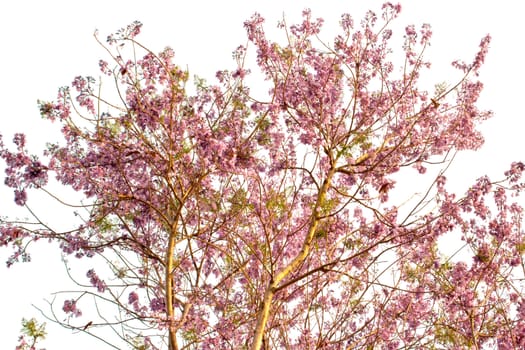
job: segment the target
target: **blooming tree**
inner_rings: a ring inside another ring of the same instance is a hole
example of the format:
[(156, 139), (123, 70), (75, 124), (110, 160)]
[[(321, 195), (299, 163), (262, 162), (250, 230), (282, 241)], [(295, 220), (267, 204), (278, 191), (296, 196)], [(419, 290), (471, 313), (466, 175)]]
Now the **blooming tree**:
[[(110, 59), (100, 62), (100, 70), (115, 89), (111, 91), (91, 77), (76, 77), (70, 87), (60, 88), (56, 102), (38, 102), (42, 117), (61, 126), (63, 140), (50, 144), (40, 157), (28, 154), (23, 133), (14, 135), (14, 148), (1, 141), (0, 154), (6, 165), (5, 184), (14, 190), (14, 203), (27, 209), (31, 220), (1, 219), (0, 244), (14, 248), (9, 264), (27, 257), (27, 242), (43, 238), (59, 242), (66, 263), (75, 257), (88, 265), (84, 277), (72, 276), (80, 287), (77, 293), (59, 294), (51, 304), (50, 318), (76, 331), (92, 334), (116, 349), (124, 342), (134, 349), (387, 349), (410, 348), (458, 349), (494, 346), (507, 350), (525, 346), (525, 308), (523, 276), (525, 243), (521, 227), (522, 209), (516, 203), (525, 164), (515, 162), (499, 181), (481, 176), (464, 195), (456, 195), (447, 190), (445, 169), (457, 151), (478, 149), (484, 140), (475, 127), (492, 114), (475, 106), (483, 85), (477, 79), (491, 39), (485, 36), (472, 63), (452, 62), (461, 75), (455, 83), (437, 85), (432, 92), (421, 87), (420, 74), (431, 67), (423, 55), (432, 35), (430, 26), (406, 26), (399, 55), (393, 56), (391, 23), (400, 12), (400, 5), (384, 4), (381, 16), (369, 11), (358, 26), (347, 13), (341, 17), (341, 30), (330, 45), (317, 38), (323, 22), (305, 10), (300, 24), (278, 23), (286, 39), (277, 43), (266, 38), (262, 18), (257, 14), (245, 22), (249, 47), (240, 46), (234, 51), (235, 69), (219, 71), (213, 84), (196, 77), (192, 89), (188, 72), (175, 64), (173, 51), (168, 48), (156, 54), (136, 41), (141, 27), (137, 21), (101, 42)], [(29, 199), (38, 190), (74, 210), (78, 222), (68, 230), (58, 230), (33, 211)], [(401, 174), (422, 183), (431, 176), (426, 192), (407, 201), (393, 194)], [(444, 254), (440, 239), (451, 234), (461, 240), (463, 260)], [(74, 205), (50, 191), (54, 181), (79, 193), (83, 199)], [(261, 76), (269, 90), (263, 97), (249, 89), (250, 81)], [(251, 51), (255, 54), (257, 72), (247, 69)], [(112, 329), (117, 338), (102, 335), (102, 329)], [(440, 168), (436, 176), (426, 170)]]

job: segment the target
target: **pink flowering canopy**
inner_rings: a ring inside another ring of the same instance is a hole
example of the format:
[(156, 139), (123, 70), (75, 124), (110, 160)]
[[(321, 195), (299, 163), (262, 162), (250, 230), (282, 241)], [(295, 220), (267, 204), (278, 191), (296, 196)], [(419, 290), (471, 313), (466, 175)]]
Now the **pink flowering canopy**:
[[(475, 106), (483, 86), (477, 79), (490, 43), (489, 35), (481, 40), (479, 51), (471, 62), (453, 61), (460, 78), (447, 86), (438, 84), (433, 92), (421, 88), (420, 75), (431, 66), (423, 57), (432, 35), (430, 26), (407, 26), (397, 47), (391, 23), (400, 12), (400, 6), (385, 2), (380, 16), (370, 11), (357, 26), (349, 14), (341, 15), (340, 32), (329, 45), (318, 39), (323, 22), (305, 9), (301, 24), (278, 23), (287, 40), (275, 42), (266, 37), (263, 18), (257, 14), (244, 23), (250, 46), (234, 50), (235, 69), (219, 71), (212, 85), (176, 65), (171, 48), (155, 54), (136, 40), (142, 26), (138, 21), (110, 36), (104, 44), (109, 60), (99, 62), (105, 85), (90, 77), (75, 77), (71, 87), (61, 88), (55, 102), (39, 101), (41, 116), (61, 126), (63, 138), (35, 157), (27, 152), (24, 134), (15, 134), (13, 148), (2, 140), (0, 154), (6, 165), (5, 184), (13, 189), (15, 203), (28, 209), (32, 220), (23, 222), (3, 217), (0, 228), (0, 244), (15, 249), (7, 265), (28, 258), (27, 243), (43, 238), (60, 243), (63, 255), (83, 259), (86, 270), (76, 279), (79, 292), (60, 293), (51, 304), (50, 318), (73, 330), (88, 333), (119, 349), (126, 343), (138, 349), (460, 349), (493, 346), (507, 350), (525, 347), (525, 317), (522, 209), (517, 203), (525, 164), (516, 161), (497, 181), (482, 176), (462, 195), (447, 191), (445, 167), (457, 151), (478, 149), (484, 141), (476, 126), (492, 114)], [(31, 212), (31, 194), (39, 190), (61, 201), (51, 190), (50, 179), (77, 192), (84, 199), (74, 206), (77, 225), (63, 232)], [(405, 205), (392, 194), (400, 175), (427, 180), (435, 166), (443, 168), (422, 195)], [(451, 234), (461, 242), (464, 260), (444, 255), (440, 241)], [(265, 95), (251, 93), (249, 86), (255, 75), (264, 79)], [(103, 328), (112, 328), (115, 339), (100, 335)]]

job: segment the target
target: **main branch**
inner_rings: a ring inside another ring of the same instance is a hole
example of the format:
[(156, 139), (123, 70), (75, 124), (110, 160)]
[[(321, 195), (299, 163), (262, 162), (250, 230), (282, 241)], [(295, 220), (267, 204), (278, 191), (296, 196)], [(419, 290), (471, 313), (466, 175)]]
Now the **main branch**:
[(309, 255), (311, 248), (311, 244), (320, 221), (319, 211), (325, 201), (326, 195), (330, 186), (336, 168), (332, 167), (329, 171), (318, 193), (317, 200), (312, 212), (310, 225), (301, 249), (297, 256), (286, 266), (272, 278), (266, 289), (260, 310), (258, 316), (253, 343), (250, 350), (261, 350), (264, 332), (268, 319), (273, 298), (280, 282), (299, 267)]
[(166, 254), (166, 270), (165, 277), (166, 308), (169, 327), (169, 350), (178, 350), (178, 347), (176, 337), (176, 331), (174, 315), (173, 298), (173, 278), (172, 274), (174, 261), (173, 256), (175, 247), (177, 226), (176, 221), (170, 233), (167, 251)]

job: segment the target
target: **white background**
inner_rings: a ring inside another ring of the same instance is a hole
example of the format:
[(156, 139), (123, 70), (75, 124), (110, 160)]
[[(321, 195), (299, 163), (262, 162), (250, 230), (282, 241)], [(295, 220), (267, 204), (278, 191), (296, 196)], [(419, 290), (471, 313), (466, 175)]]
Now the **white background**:
[[(231, 51), (246, 40), (243, 23), (256, 10), (267, 18), (267, 33), (275, 33), (276, 22), (286, 13), (287, 23), (293, 23), (305, 7), (311, 8), (314, 16), (325, 18), (326, 29), (320, 36), (331, 42), (341, 13), (350, 12), (358, 24), (366, 8), (380, 13), (381, 1), (332, 0), (314, 1), (273, 0), (259, 1), (197, 1), (110, 1), (37, 0), (33, 1), (3, 1), (0, 5), (0, 132), (8, 142), (16, 130), (28, 133), (30, 147), (39, 148), (50, 138), (54, 138), (53, 127), (41, 120), (36, 104), (37, 99), (49, 100), (54, 98), (58, 87), (69, 84), (75, 75), (98, 75), (98, 60), (106, 54), (91, 36), (96, 28), (102, 38), (137, 19), (145, 23), (139, 40), (156, 52), (166, 46), (174, 47), (177, 62), (183, 67), (188, 66), (190, 73), (211, 78), (216, 70), (233, 67)], [(480, 152), (467, 152), (458, 157), (448, 176), (462, 192), (474, 179), (486, 173), (498, 177), (513, 160), (522, 160), (525, 141), (523, 136), (524, 102), (523, 84), (525, 80), (523, 46), (525, 31), (522, 26), (523, 15), (519, 1), (408, 0), (402, 2), (403, 10), (398, 25), (431, 23), (434, 35), (428, 56), (433, 63), (435, 83), (447, 80), (451, 61), (458, 58), (470, 61), (476, 52), (480, 40), (487, 32), (493, 36), (490, 52), (481, 77), (486, 86), (479, 105), (495, 112), (495, 117), (481, 126), (487, 140)], [(64, 290), (69, 286), (59, 254), (54, 247), (42, 241), (34, 250), (32, 263), (16, 265), (7, 270), (3, 264), (8, 251), (0, 247), (0, 349), (14, 349), (22, 317), (41, 316), (30, 304), (43, 307), (53, 291)], [(49, 349), (105, 349), (103, 345), (83, 335), (70, 333), (48, 323), (49, 337), (42, 345)], [(0, 189), (0, 215), (12, 212), (12, 192)], [(44, 207), (41, 213), (52, 215), (52, 210)]]

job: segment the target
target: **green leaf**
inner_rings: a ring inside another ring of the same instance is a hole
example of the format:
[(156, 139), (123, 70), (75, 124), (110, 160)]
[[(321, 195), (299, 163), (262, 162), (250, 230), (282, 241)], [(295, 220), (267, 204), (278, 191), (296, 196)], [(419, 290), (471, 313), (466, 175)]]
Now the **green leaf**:
[(24, 317), (22, 320), (22, 328), (21, 332), (26, 335), (31, 337), (35, 339), (35, 340), (39, 338), (45, 339), (46, 334), (45, 327), (46, 323), (45, 322), (41, 324), (38, 323), (35, 318), (31, 318), (30, 320), (26, 320)]

